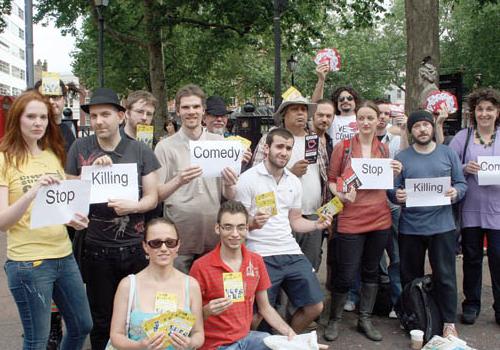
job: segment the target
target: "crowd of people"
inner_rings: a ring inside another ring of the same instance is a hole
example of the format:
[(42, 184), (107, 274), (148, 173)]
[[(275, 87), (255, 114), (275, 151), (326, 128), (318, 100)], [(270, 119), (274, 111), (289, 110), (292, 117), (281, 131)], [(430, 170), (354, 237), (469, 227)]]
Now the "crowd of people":
[[(500, 185), (481, 186), (478, 182), (479, 156), (499, 156), (500, 93), (490, 87), (470, 93), (471, 125), (455, 135), (449, 146), (443, 144), (442, 126), (447, 116), (446, 109), (435, 115), (422, 109), (408, 114), (391, 115), (389, 100), (364, 101), (353, 88), (339, 86), (329, 98), (322, 98), (327, 67), (317, 66), (318, 82), (311, 102), (301, 96), (282, 102), (275, 114), (275, 126), (256, 144), (254, 153), (249, 147), (242, 156), (242, 174), (229, 167), (220, 170), (220, 177), (202, 177), (202, 167), (190, 164), (190, 140), (225, 140), (228, 111), (221, 97), (206, 97), (201, 88), (191, 84), (180, 88), (175, 97), (176, 113), (181, 122), (179, 127), (173, 119), (165, 122), (166, 135), (152, 148), (136, 139), (137, 125), (151, 125), (157, 106), (156, 97), (145, 91), (132, 92), (122, 104), (115, 92), (104, 87), (94, 90), (89, 102), (80, 108), (88, 115), (94, 135), (77, 138), (60, 123), (65, 90), (62, 83), (60, 96), (44, 96), (37, 88), (18, 95), (8, 113), (4, 137), (0, 142), (0, 230), (7, 233), (7, 260), (5, 267), (10, 290), (18, 308), (24, 332), (23, 349), (80, 349), (89, 333), (93, 350), (114, 349), (267, 349), (263, 339), (273, 333), (293, 338), (313, 327), (323, 310), (325, 297), (317, 275), (321, 262), (326, 261), (331, 302), (324, 338), (330, 342), (341, 336), (339, 325), (344, 310), (359, 309), (358, 330), (371, 340), (380, 341), (384, 338), (371, 319), (382, 275), (389, 279), (391, 305), (395, 306), (404, 286), (424, 274), (426, 253), (430, 262), (435, 295), (444, 324), (442, 335), (456, 335), (458, 293), (455, 266), (457, 230), (451, 204), (459, 203), (464, 276), (462, 322), (473, 325), (481, 310), (483, 242), (487, 236), (496, 323), (500, 324)], [(32, 204), (40, 188), (80, 177), (84, 166), (122, 164), (137, 164), (139, 201), (111, 198), (105, 203), (91, 204), (88, 215), (77, 214), (67, 224), (31, 229), (30, 222)], [(354, 186), (338, 186), (352, 177), (354, 158), (389, 159), (395, 186), (391, 189), (361, 189)], [(449, 177), (451, 186), (443, 195), (450, 198), (450, 205), (407, 206), (407, 180)], [(161, 303), (194, 316), (194, 323), (189, 333), (178, 332), (146, 334), (143, 323), (162, 314)], [(344, 206), (339, 215), (318, 215), (317, 209), (336, 196)], [(316, 162), (305, 159), (306, 139), (315, 134), (319, 143)], [(269, 193), (275, 199), (271, 210), (263, 209), (256, 198)], [(75, 247), (76, 262), (67, 231), (76, 232)], [(228, 294), (224, 285), (230, 275), (235, 296)], [(283, 292), (289, 301), (284, 315), (275, 310), (284, 303)], [(325, 238), (328, 246), (325, 259), (322, 249)], [(67, 327), (61, 331), (61, 318)]]

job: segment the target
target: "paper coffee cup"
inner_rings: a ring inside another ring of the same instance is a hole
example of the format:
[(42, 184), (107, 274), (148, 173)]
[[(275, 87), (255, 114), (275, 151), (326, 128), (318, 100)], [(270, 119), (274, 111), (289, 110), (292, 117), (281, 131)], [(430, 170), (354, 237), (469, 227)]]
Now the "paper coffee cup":
[(410, 331), (411, 341), (411, 348), (415, 350), (420, 350), (423, 346), (423, 341), (424, 333), (422, 330), (416, 329)]

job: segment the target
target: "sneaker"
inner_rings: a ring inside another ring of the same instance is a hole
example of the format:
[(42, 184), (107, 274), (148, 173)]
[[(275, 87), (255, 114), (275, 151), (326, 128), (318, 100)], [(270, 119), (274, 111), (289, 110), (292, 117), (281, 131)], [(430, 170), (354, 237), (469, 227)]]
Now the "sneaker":
[(458, 338), (458, 334), (456, 330), (455, 325), (454, 323), (444, 323), (443, 332), (443, 337), (445, 338), (451, 335)]
[(474, 310), (464, 310), (462, 316), (461, 320), (463, 324), (471, 325), (474, 324), (478, 315), (478, 313)]
[(392, 309), (389, 314), (388, 317), (391, 319), (396, 319), (398, 318), (396, 313), (394, 309)]
[(347, 300), (344, 306), (344, 310), (348, 312), (351, 312), (355, 310), (356, 308), (356, 306), (354, 302), (349, 300)]

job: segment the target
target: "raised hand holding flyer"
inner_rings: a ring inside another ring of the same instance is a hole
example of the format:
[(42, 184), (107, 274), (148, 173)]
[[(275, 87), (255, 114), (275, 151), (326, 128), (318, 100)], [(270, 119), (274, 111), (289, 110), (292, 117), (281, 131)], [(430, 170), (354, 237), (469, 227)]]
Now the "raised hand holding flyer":
[(312, 135), (306, 135), (305, 138), (305, 152), (304, 159), (308, 161), (309, 164), (313, 164), (317, 162), (319, 147), (319, 139), (318, 135), (314, 134)]
[(341, 67), (341, 58), (339, 53), (337, 49), (335, 48), (324, 48), (326, 49), (319, 50), (316, 55), (314, 61), (317, 65), (324, 63), (328, 63), (329, 65), (330, 71), (339, 71)]
[(229, 299), (235, 302), (241, 302), (245, 301), (243, 279), (241, 272), (234, 272), (230, 273), (223, 273), (224, 297)]

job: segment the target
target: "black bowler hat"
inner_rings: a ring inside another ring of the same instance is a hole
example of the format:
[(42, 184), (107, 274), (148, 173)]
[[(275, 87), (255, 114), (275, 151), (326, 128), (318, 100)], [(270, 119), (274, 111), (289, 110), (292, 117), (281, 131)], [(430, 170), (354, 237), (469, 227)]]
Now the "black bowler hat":
[(218, 116), (222, 116), (231, 113), (231, 111), (227, 111), (223, 98), (219, 96), (211, 96), (207, 98), (206, 103), (206, 113), (211, 115)]
[(88, 104), (81, 105), (81, 108), (84, 112), (89, 113), (89, 107), (95, 105), (102, 105), (106, 104), (115, 106), (119, 111), (125, 112), (127, 110), (121, 105), (116, 93), (112, 89), (106, 88), (99, 88), (94, 90)]

